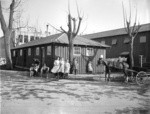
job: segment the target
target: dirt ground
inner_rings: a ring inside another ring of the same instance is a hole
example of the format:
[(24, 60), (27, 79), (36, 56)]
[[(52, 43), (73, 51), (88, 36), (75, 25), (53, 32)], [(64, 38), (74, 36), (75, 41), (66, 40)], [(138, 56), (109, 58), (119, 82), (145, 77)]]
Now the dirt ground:
[(96, 81), (74, 80), (68, 80), (62, 79), (58, 81), (56, 80), (42, 78), (30, 78), (26, 76), (19, 74), (3, 72), (4, 73), (0, 73), (1, 77), (1, 100), (0, 98), (1, 106), (1, 114), (150, 114), (150, 84), (148, 83), (142, 86), (132, 83), (128, 84), (120, 82), (114, 82)]

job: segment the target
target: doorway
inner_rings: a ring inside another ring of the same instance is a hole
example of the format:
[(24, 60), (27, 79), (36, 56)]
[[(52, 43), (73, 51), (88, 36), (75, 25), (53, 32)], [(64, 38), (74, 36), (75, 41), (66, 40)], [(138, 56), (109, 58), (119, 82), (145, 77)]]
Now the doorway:
[(45, 62), (45, 47), (41, 47), (41, 64), (42, 66)]

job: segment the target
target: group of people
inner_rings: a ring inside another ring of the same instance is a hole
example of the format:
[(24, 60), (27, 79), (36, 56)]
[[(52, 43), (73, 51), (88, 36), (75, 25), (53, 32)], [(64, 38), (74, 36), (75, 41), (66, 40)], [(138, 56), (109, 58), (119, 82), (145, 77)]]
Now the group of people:
[(30, 68), (30, 77), (35, 76), (37, 76), (40, 71), (41, 78), (43, 75), (44, 74), (48, 75), (45, 77), (48, 77), (49, 68), (46, 64), (45, 62), (41, 68), (41, 71), (40, 68), (40, 61), (39, 60), (34, 58), (33, 61), (33, 63), (31, 67)]
[[(40, 71), (40, 72), (41, 78), (43, 74), (46, 74), (47, 79), (48, 77), (48, 73), (50, 72), (54, 74), (54, 75), (57, 79), (62, 78), (68, 78), (68, 74), (69, 74), (71, 70), (72, 72), (72, 73), (76, 75), (78, 72), (79, 66), (78, 62), (76, 58), (74, 58), (72, 63), (70, 64), (68, 59), (64, 60), (64, 58), (62, 57), (57, 57), (55, 61), (54, 62), (53, 68), (50, 70), (48, 66), (44, 63), (41, 69), (42, 70), (38, 69), (40, 68), (40, 61), (38, 59), (34, 59), (34, 61), (31, 67), (30, 68), (30, 76), (35, 76)], [(105, 80), (107, 81), (111, 80), (110, 79), (111, 68), (114, 67), (111, 62), (103, 59), (104, 58), (99, 58), (97, 65), (104, 65), (105, 67)], [(120, 69), (122, 69), (124, 74), (125, 74), (126, 78), (127, 76), (127, 70), (125, 69), (129, 68), (129, 65), (124, 61), (126, 60), (121, 60), (123, 59), (119, 57), (117, 62), (119, 65)], [(93, 66), (91, 61), (89, 61), (87, 65), (88, 69), (88, 73), (93, 73), (93, 69), (92, 65)]]
[(58, 58), (54, 61), (54, 65), (52, 69), (51, 70), (51, 71), (55, 76), (57, 79), (62, 78), (68, 78), (68, 75), (70, 71), (70, 64), (68, 59), (64, 60), (64, 58), (60, 57), (56, 57)]

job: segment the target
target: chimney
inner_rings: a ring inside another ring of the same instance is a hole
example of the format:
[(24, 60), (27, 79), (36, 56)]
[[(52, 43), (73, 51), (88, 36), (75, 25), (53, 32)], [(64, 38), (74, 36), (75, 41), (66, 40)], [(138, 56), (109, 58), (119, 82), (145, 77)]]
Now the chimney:
[(47, 25), (46, 36), (50, 35), (48, 33), (48, 29), (49, 25), (47, 23), (46, 27)]

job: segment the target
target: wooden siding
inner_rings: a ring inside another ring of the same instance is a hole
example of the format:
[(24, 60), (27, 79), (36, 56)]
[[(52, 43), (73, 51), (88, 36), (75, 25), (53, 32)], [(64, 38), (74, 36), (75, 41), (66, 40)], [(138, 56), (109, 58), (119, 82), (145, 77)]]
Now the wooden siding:
[[(86, 54), (86, 48), (87, 47), (83, 46), (81, 48), (81, 54), (82, 52), (81, 56), (73, 56), (76, 57), (79, 64), (79, 68), (78, 73), (83, 73), (81, 74), (87, 73), (87, 65), (89, 57), (85, 56)], [(97, 50), (96, 54), (93, 60), (92, 61), (94, 72), (94, 73), (98, 73), (100, 71), (100, 67), (98, 65), (97, 67), (97, 62), (100, 56), (100, 55), (104, 55), (104, 57), (106, 57), (105, 54), (105, 49), (102, 49), (91, 47), (95, 50)], [(61, 46), (55, 46), (55, 56), (63, 57), (64, 59), (68, 59), (69, 55), (68, 51), (68, 47), (63, 45), (59, 45)]]
[[(111, 46), (111, 48), (107, 48), (106, 51), (106, 58), (115, 58), (119, 57), (122, 52), (130, 52), (130, 44), (128, 43), (125, 44), (124, 41), (124, 39), (128, 37), (128, 35), (122, 35), (118, 36), (118, 35), (116, 36), (112, 36), (100, 38), (97, 38), (93, 39), (93, 40), (101, 42), (101, 41), (105, 41), (105, 45), (106, 44)], [(139, 55), (144, 55), (145, 58), (146, 56), (146, 62), (150, 62), (150, 50), (149, 52), (150, 48), (150, 31), (146, 31), (148, 32), (142, 32), (138, 33), (138, 34), (134, 41), (134, 60), (135, 66), (139, 66), (140, 64), (139, 59)], [(146, 36), (146, 43), (142, 43), (138, 42), (140, 41), (140, 37), (142, 36)], [(112, 41), (113, 39), (117, 39), (117, 43), (118, 44), (112, 45)]]

